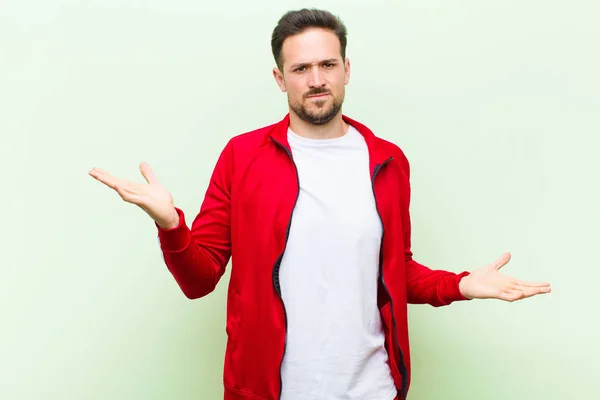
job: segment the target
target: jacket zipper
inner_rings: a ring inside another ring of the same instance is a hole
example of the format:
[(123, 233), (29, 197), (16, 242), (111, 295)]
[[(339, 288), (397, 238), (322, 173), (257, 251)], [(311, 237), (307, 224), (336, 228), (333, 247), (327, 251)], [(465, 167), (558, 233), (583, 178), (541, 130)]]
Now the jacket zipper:
[(376, 165), (372, 177), (372, 187), (377, 213), (381, 222), (383, 231), (380, 247), (379, 270), (381, 282), (390, 301), (390, 309), (392, 320), (392, 331), (393, 343), (396, 347), (399, 353), (400, 363), (400, 372), (402, 376), (401, 399), (406, 399), (407, 373), (401, 348), (399, 346), (396, 334), (396, 323), (393, 308), (393, 301), (388, 288), (385, 282), (383, 271), (383, 238), (385, 234), (385, 229), (382, 218), (377, 205), (374, 183), (375, 181), (375, 177), (383, 166), (394, 158), (390, 157), (381, 164)]
[(292, 220), (293, 213), (297, 203), (299, 195), (299, 177), (297, 167), (293, 159), (291, 152), (283, 145), (272, 137), (270, 138), (287, 153), (295, 168), (298, 188), (297, 196), (296, 196), (286, 231), (286, 236), (284, 244), (284, 248), (274, 265), (272, 278), (276, 293), (277, 293), (281, 301), (284, 313), (285, 325), (284, 350), (280, 362), (279, 370), (280, 388), (278, 399), (281, 399), (282, 388), (283, 384), (281, 371), (287, 345), (287, 335), (288, 325), (286, 308), (281, 293), (279, 274), (280, 266), (287, 246)]

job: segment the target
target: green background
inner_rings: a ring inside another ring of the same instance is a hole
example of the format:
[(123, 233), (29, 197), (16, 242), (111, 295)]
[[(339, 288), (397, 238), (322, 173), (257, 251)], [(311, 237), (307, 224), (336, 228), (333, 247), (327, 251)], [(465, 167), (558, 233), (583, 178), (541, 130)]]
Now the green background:
[(0, 162), (2, 211), (0, 297), (0, 400), (126, 399), (221, 399), (227, 274), (213, 294), (197, 301), (187, 301), (163, 264), (153, 223), (144, 213), (86, 175), (96, 165), (124, 178), (141, 181), (137, 163), (147, 160), (190, 219), (198, 212), (215, 159), (230, 137), (277, 121), (287, 112), (287, 100), (271, 76), (270, 34), (278, 18), (287, 10), (316, 5), (341, 15), (349, 30), (348, 56), (353, 66), (344, 112), (402, 147), (412, 163), (414, 252), (417, 260), (432, 267), (460, 271), (485, 266), (507, 250), (514, 256), (503, 272), (523, 279), (551, 281), (554, 293), (520, 302), (476, 301), (439, 308), (410, 306), (410, 327), (414, 371), (410, 400), (600, 399), (598, 330), (600, 211), (598, 176), (600, 61), (597, 1), (334, 1), (312, 2), (269, 0), (226, 2), (135, 0), (1, 0), (0, 5)]

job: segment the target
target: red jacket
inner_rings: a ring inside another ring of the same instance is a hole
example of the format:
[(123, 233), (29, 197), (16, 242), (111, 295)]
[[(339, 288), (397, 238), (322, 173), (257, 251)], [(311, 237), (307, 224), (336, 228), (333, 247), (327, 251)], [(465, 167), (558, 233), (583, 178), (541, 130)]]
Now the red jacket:
[[(224, 365), (224, 400), (279, 400), (281, 386), (280, 370), (286, 347), (286, 311), (281, 298), (278, 271), (287, 240), (295, 203), (299, 194), (298, 176), (287, 137), (289, 114), (278, 123), (234, 137), (228, 143), (219, 157), (202, 205), (190, 228), (186, 225), (183, 212), (179, 209), (180, 225), (168, 231), (159, 228), (159, 238), (165, 262), (184, 294), (191, 299), (200, 298), (212, 292), (222, 276), (231, 257), (232, 264), (227, 299), (226, 332), (228, 336)], [(427, 303), (434, 306), (443, 306), (457, 300), (465, 300), (458, 289), (458, 281), (469, 272), (459, 274), (427, 268), (412, 259), (411, 246), (409, 163), (401, 150), (395, 145), (377, 137), (364, 125), (344, 116), (344, 120), (356, 128), (364, 137), (368, 146), (373, 192), (383, 225), (378, 302), (383, 323), (390, 366), (398, 391), (398, 399), (405, 399), (410, 383), (410, 354), (407, 321), (407, 303)]]

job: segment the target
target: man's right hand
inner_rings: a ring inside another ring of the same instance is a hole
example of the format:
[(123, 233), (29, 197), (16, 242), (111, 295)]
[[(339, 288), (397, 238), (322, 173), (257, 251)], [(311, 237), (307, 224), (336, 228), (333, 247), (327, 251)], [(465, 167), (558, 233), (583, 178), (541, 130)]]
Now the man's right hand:
[(151, 168), (147, 163), (143, 162), (140, 165), (140, 171), (148, 184), (141, 184), (127, 181), (117, 178), (98, 168), (94, 168), (89, 171), (89, 175), (116, 191), (124, 201), (137, 205), (149, 215), (156, 223), (160, 227), (164, 229), (171, 229), (179, 226), (179, 217), (174, 206), (172, 195), (158, 181)]

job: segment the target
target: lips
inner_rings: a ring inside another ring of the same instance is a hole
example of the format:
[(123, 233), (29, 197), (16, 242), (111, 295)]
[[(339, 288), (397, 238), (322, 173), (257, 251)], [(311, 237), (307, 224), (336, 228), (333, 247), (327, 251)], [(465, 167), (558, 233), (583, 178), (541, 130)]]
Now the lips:
[(329, 95), (329, 93), (322, 93), (320, 94), (308, 96), (308, 98), (316, 98), (325, 97)]

